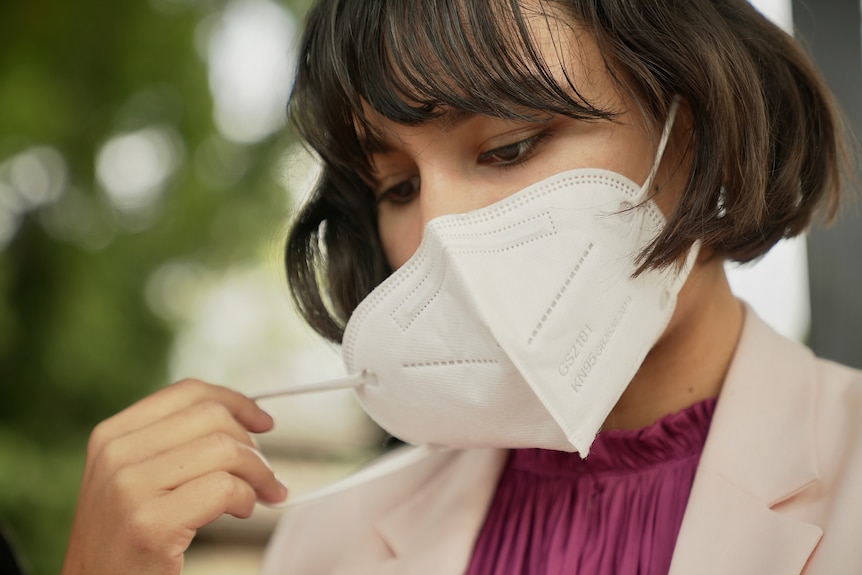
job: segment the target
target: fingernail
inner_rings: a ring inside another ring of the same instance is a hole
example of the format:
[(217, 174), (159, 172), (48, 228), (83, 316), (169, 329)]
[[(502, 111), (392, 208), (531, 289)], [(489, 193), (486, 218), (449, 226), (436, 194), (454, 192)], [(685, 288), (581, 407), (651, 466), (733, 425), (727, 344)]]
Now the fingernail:
[(274, 426), (275, 422), (275, 421), (271, 414), (270, 414), (266, 411), (258, 407), (260, 411), (269, 421), (268, 425), (273, 426)]
[(281, 495), (281, 499), (282, 501), (287, 498), (288, 493), (288, 489), (285, 484), (281, 482), (277, 476), (276, 477), (276, 481), (280, 489)]

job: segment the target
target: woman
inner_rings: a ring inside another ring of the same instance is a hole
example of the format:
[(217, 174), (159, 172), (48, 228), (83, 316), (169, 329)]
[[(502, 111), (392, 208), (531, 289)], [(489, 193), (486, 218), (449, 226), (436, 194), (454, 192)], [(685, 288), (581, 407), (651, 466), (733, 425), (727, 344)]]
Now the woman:
[[(359, 396), (367, 411), (392, 434), (411, 443), (449, 448), (289, 513), (272, 540), (266, 563), (267, 573), (853, 573), (862, 565), (862, 550), (853, 543), (861, 525), (862, 375), (813, 357), (807, 350), (772, 333), (728, 288), (722, 262), (754, 260), (782, 238), (804, 232), (817, 210), (830, 217), (838, 203), (842, 154), (836, 110), (820, 79), (798, 46), (742, 0), (416, 2), (322, 0), (310, 12), (290, 109), (295, 125), (325, 163), (316, 192), (300, 214), (288, 243), (287, 266), (295, 298), (312, 327), (344, 345), (347, 366), (364, 378)], [(184, 382), (144, 400), (99, 426), (93, 436), (65, 573), (178, 573), (193, 531), (224, 512), (247, 515), (255, 499), (277, 503), (286, 493), (252, 448), (248, 433), (266, 431), (272, 422), (246, 397), (198, 382)]]

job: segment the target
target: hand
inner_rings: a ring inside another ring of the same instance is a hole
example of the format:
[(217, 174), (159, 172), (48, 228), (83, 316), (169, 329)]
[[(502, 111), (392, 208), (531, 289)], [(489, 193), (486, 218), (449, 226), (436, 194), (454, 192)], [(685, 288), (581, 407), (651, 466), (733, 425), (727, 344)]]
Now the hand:
[(98, 425), (91, 435), (77, 509), (62, 575), (137, 574), (180, 575), (184, 553), (198, 529), (226, 513), (239, 517), (249, 517), (256, 501), (277, 502), (285, 499), (287, 491), (256, 450), (249, 434), (267, 431), (273, 426), (273, 420), (250, 399), (234, 391), (194, 380), (186, 380), (161, 390)]

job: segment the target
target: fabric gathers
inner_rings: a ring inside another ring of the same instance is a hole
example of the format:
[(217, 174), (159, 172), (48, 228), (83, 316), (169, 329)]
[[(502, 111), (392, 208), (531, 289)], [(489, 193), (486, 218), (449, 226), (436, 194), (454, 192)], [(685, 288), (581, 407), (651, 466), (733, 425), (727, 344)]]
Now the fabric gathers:
[(467, 575), (579, 574), (602, 575), (666, 575), (716, 403), (714, 398), (667, 416), (647, 428), (634, 431), (609, 430), (599, 433), (586, 460), (575, 453), (538, 449), (513, 450), (499, 480), (495, 495), (476, 543)]

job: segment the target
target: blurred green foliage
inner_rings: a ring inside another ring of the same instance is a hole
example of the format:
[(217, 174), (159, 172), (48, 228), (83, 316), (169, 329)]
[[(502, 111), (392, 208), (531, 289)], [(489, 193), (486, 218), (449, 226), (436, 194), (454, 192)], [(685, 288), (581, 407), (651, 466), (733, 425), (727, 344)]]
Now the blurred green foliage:
[[(214, 126), (206, 62), (199, 49), (205, 23), (224, 8), (224, 2), (187, 0), (77, 0), (2, 0), (0, 7), (0, 163), (35, 146), (51, 146), (65, 159), (66, 176), (57, 201), (19, 212), (15, 232), (0, 248), (0, 519), (15, 533), (34, 575), (59, 572), (73, 513), (88, 433), (95, 424), (166, 382), (168, 355), (176, 326), (150, 309), (144, 293), (149, 277), (165, 262), (179, 259), (217, 270), (259, 256), (261, 246), (273, 247), (288, 214), (287, 194), (275, 181), (273, 165), (292, 141), (283, 131), (250, 146), (225, 142)], [(134, 222), (110, 203), (95, 176), (98, 149), (113, 135), (154, 125), (167, 126), (180, 137), (185, 157), (167, 183), (157, 209)], [(281, 3), (298, 15), (305, 10), (306, 0)], [(65, 234), (50, 222), (62, 215)], [(207, 156), (202, 149), (215, 146), (220, 153)]]

